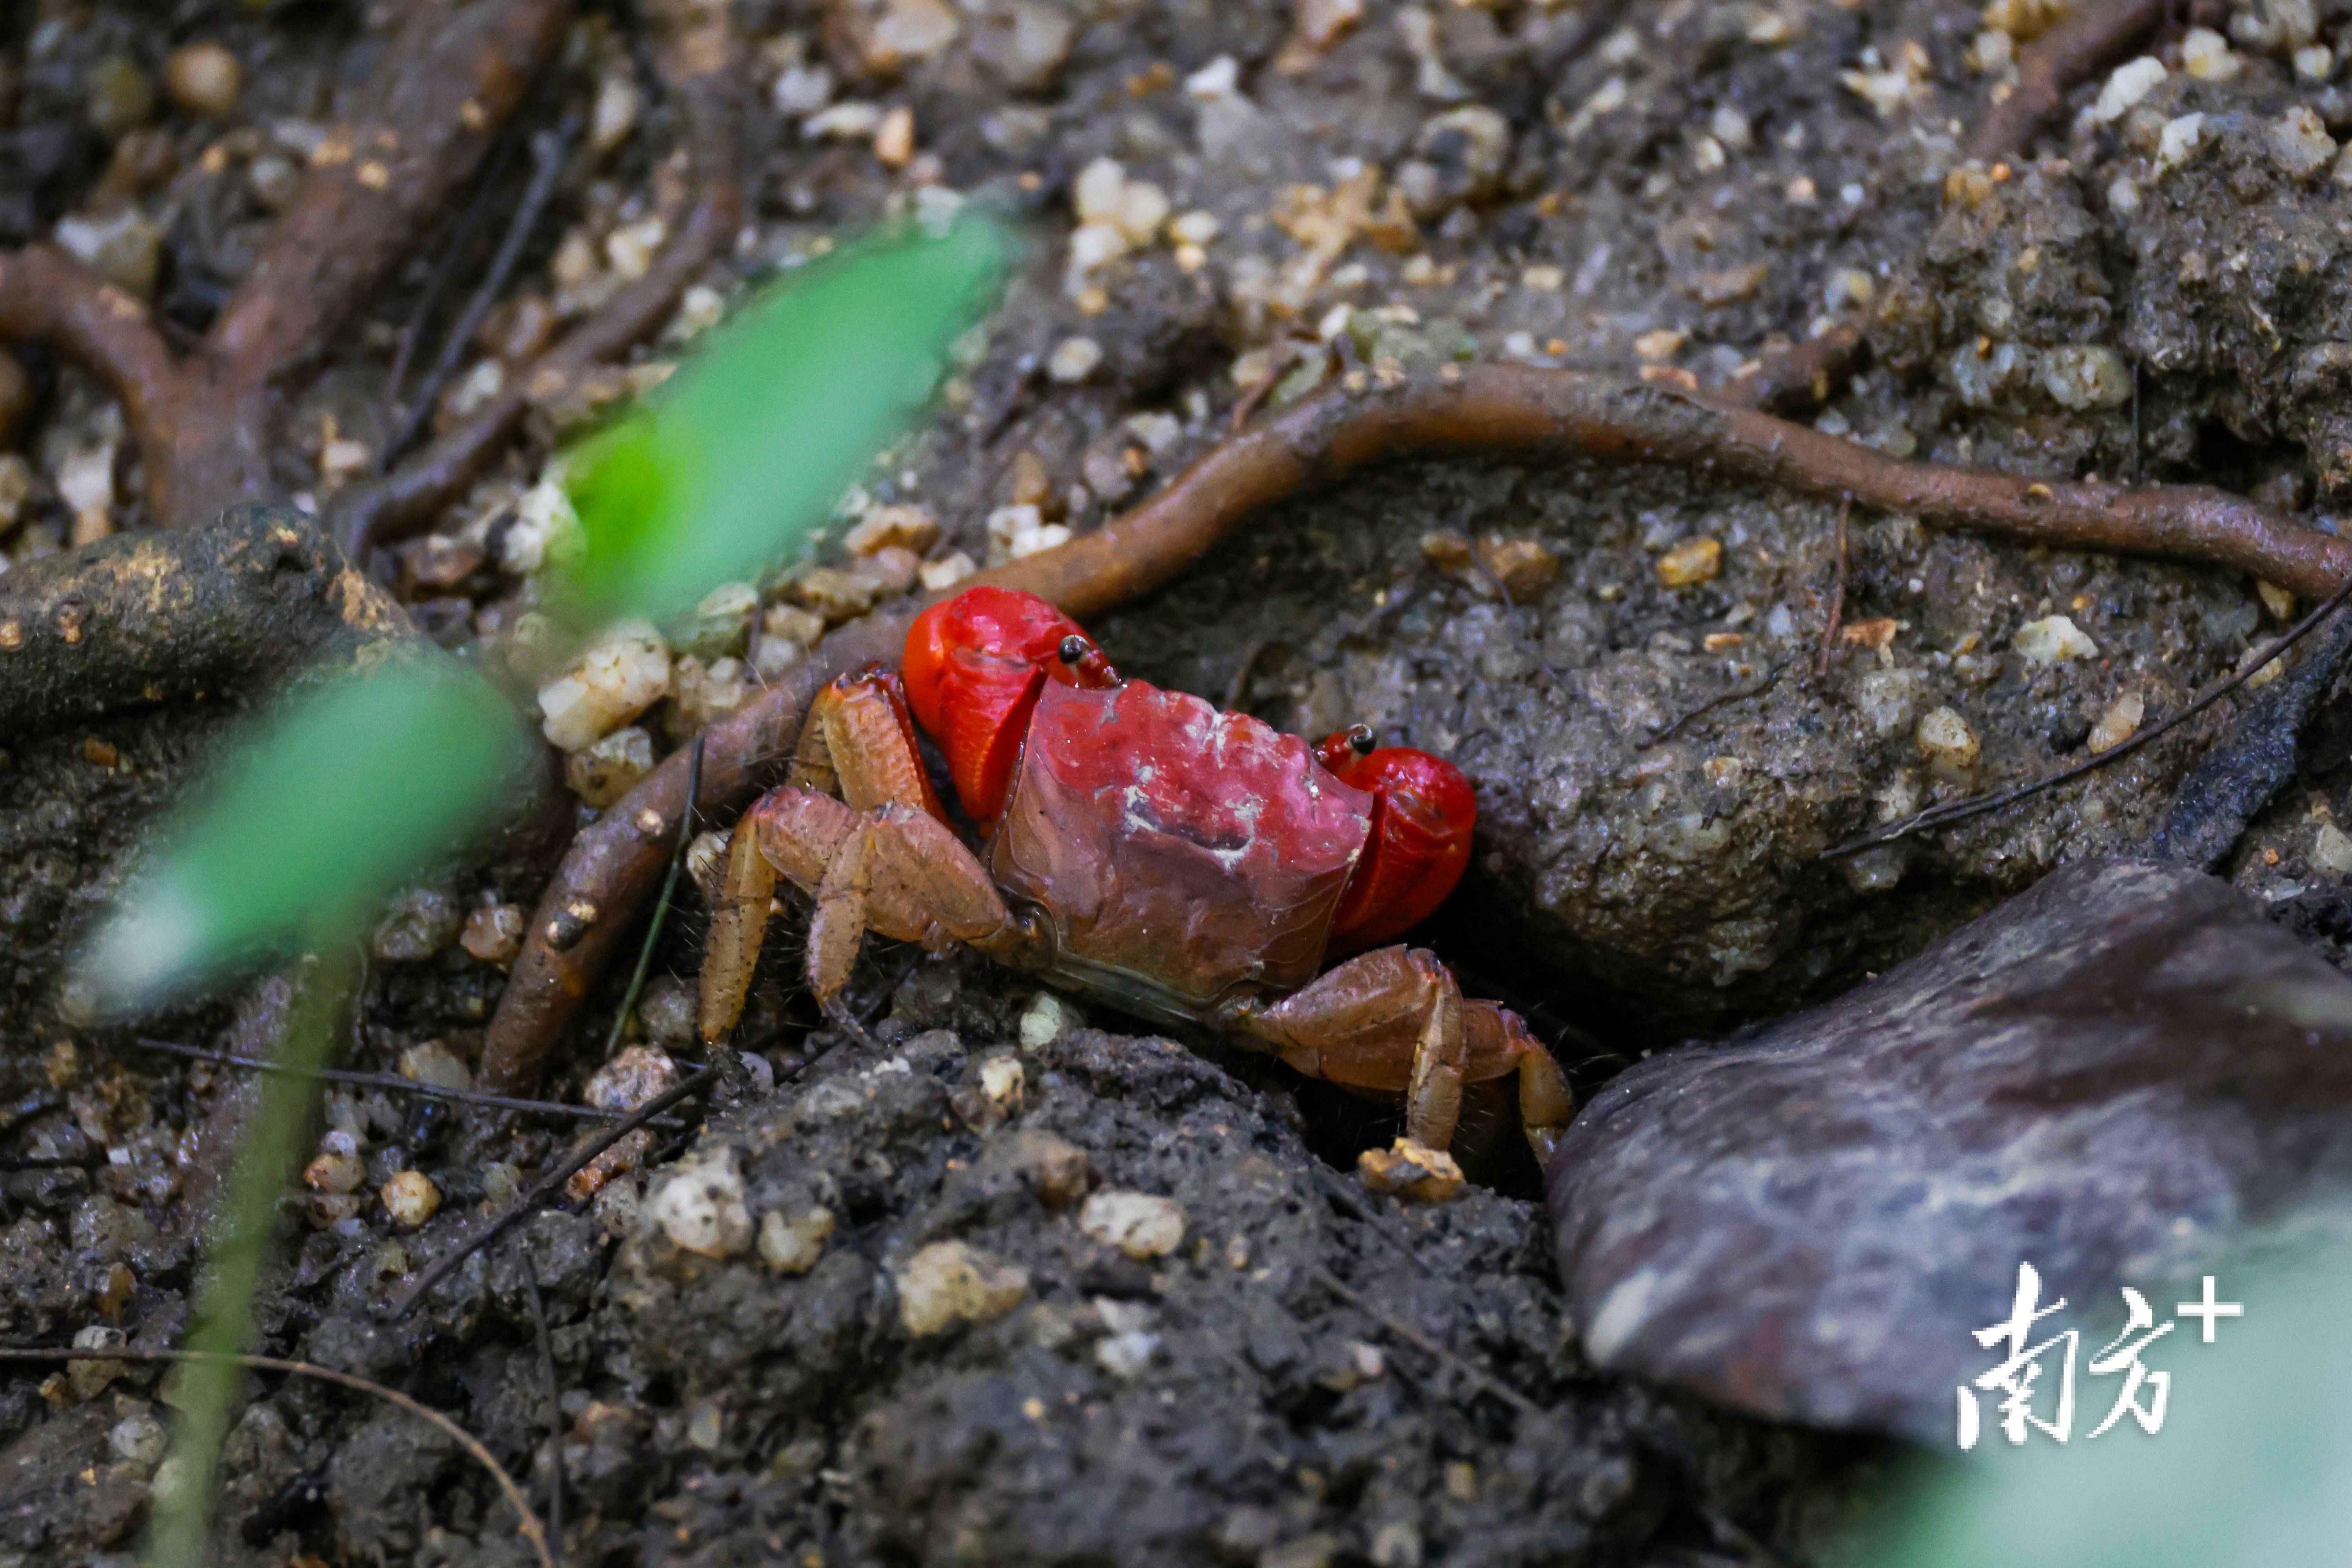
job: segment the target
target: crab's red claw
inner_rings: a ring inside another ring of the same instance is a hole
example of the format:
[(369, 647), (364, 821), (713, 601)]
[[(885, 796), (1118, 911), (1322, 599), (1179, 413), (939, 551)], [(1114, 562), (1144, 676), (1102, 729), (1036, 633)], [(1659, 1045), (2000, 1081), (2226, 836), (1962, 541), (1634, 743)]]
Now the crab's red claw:
[(925, 611), (910, 626), (902, 664), (908, 696), (917, 720), (941, 744), (962, 806), (976, 821), (992, 821), (1000, 814), (1020, 746), (1043, 684), (1049, 679), (1096, 689), (1118, 684), (1117, 673), (1076, 624), (1035, 595), (977, 586)]
[(1331, 938), (1334, 952), (1358, 951), (1394, 941), (1432, 914), (1457, 885), (1468, 864), (1475, 819), (1475, 794), (1465, 775), (1449, 762), (1415, 749), (1395, 747), (1370, 749), (1370, 731), (1360, 728), (1332, 736), (1316, 748), (1318, 760), (1343, 782), (1376, 796), (1370, 836), (1336, 917)]

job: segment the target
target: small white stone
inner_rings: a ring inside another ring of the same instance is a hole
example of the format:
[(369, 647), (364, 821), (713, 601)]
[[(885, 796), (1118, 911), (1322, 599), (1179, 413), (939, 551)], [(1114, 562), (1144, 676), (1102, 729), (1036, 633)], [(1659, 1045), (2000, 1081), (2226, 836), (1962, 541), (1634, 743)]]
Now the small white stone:
[(639, 621), (618, 625), (583, 655), (572, 671), (541, 689), (539, 698), (545, 737), (563, 752), (580, 751), (629, 721), (668, 693), (672, 670), (667, 647), (649, 623)]
[(1046, 366), (1049, 376), (1055, 381), (1066, 384), (1074, 384), (1085, 381), (1100, 363), (1103, 358), (1103, 350), (1096, 340), (1084, 336), (1075, 336), (1064, 340), (1050, 354)]
[(1938, 777), (1953, 782), (1962, 780), (1980, 754), (1980, 742), (1963, 717), (1949, 707), (1938, 707), (1920, 718), (1915, 731), (1915, 742)]
[(729, 1152), (694, 1159), (676, 1168), (649, 1193), (645, 1214), (681, 1249), (714, 1258), (726, 1258), (743, 1251), (751, 1243), (755, 1230), (744, 1202), (744, 1187)]
[(472, 1075), (465, 1061), (439, 1039), (431, 1039), (407, 1048), (400, 1056), (398, 1065), (401, 1075), (410, 1081), (441, 1088), (463, 1090), (473, 1088)]
[(633, 72), (625, 62), (609, 68), (601, 79), (592, 108), (589, 138), (592, 148), (600, 154), (613, 151), (629, 137), (637, 123), (642, 96)]
[(2102, 344), (2063, 345), (2045, 352), (2040, 358), (2037, 368), (2042, 386), (2053, 401), (2071, 410), (2120, 407), (2130, 401), (2134, 383), (2129, 366), (2116, 351)]
[(2168, 75), (2161, 60), (2150, 56), (2140, 56), (2117, 67), (2110, 75), (2088, 112), (2093, 120), (2102, 122), (2112, 122), (2147, 97)]
[(1095, 1352), (1097, 1362), (1105, 1371), (1123, 1381), (1132, 1380), (1147, 1372), (1160, 1347), (1160, 1336), (1138, 1331), (1129, 1331), (1109, 1336), (1097, 1343)]
[(852, 556), (871, 556), (885, 548), (893, 546), (921, 553), (929, 550), (940, 538), (940, 526), (935, 515), (920, 505), (902, 503), (875, 507), (845, 536), (845, 547)]
[(1023, 1098), (1025, 1087), (1025, 1073), (1021, 1062), (1011, 1055), (997, 1055), (985, 1059), (980, 1066), (980, 1084), (982, 1094), (998, 1110), (1008, 1112), (1017, 1108)]
[(121, 1459), (144, 1467), (152, 1467), (160, 1462), (167, 1450), (168, 1439), (164, 1426), (150, 1413), (139, 1411), (125, 1415), (109, 1432), (109, 1446)]
[(653, 770), (656, 761), (650, 733), (639, 726), (625, 726), (572, 753), (566, 760), (566, 783), (585, 804), (601, 810), (614, 804)]
[(812, 115), (822, 110), (829, 100), (835, 86), (831, 71), (824, 66), (794, 65), (779, 73), (771, 91), (771, 101), (778, 114), (788, 118)]
[(2011, 640), (2011, 648), (2030, 665), (2043, 668), (2063, 662), (2095, 656), (2099, 650), (2095, 642), (2079, 629), (2069, 617), (2062, 615), (2030, 622), (2018, 628)]
[(2332, 822), (2322, 826), (2315, 836), (2312, 858), (2319, 867), (2336, 876), (2352, 876), (2352, 838)]
[(1207, 209), (1193, 209), (1180, 216), (1171, 222), (1169, 232), (1171, 238), (1181, 244), (1203, 247), (1214, 241), (1222, 232), (1221, 221)]
[(953, 586), (975, 575), (978, 569), (968, 554), (958, 550), (939, 560), (925, 562), (919, 569), (919, 579), (925, 591), (938, 592)]
[(1034, 1052), (1052, 1044), (1068, 1026), (1067, 1009), (1056, 995), (1047, 993), (1039, 994), (1021, 1016), (1018, 1026), (1019, 1043), (1023, 1050)]
[(1231, 96), (1237, 91), (1239, 66), (1231, 55), (1221, 55), (1201, 69), (1188, 75), (1183, 83), (1183, 90), (1188, 97), (1200, 101), (1208, 101)]
[(2334, 51), (2327, 45), (2315, 43), (2295, 50), (2293, 58), (2293, 64), (2297, 76), (2306, 81), (2314, 83), (2325, 82), (2333, 72), (2336, 61)]
[(883, 112), (879, 107), (869, 102), (852, 100), (833, 105), (809, 117), (802, 125), (803, 134), (810, 139), (864, 140), (871, 137), (882, 121)]
[(897, 1278), (901, 1321), (910, 1334), (919, 1337), (941, 1331), (960, 1321), (990, 1321), (1013, 1310), (1027, 1293), (1029, 1281), (1024, 1269), (961, 1242), (950, 1241), (930, 1244), (912, 1256)]
[(771, 1268), (784, 1275), (806, 1274), (821, 1258), (825, 1244), (835, 1226), (835, 1217), (831, 1210), (819, 1205), (789, 1218), (780, 1211), (771, 1211), (761, 1217), (757, 1242), (760, 1258)]
[(436, 1185), (420, 1171), (407, 1170), (395, 1174), (383, 1188), (379, 1195), (388, 1216), (396, 1224), (408, 1228), (421, 1226), (436, 1212), (442, 1201), (442, 1195)]
[(2087, 742), (2090, 752), (2095, 754), (2106, 752), (2126, 741), (2137, 731), (2145, 713), (2145, 700), (2140, 693), (2135, 691), (2122, 694), (2111, 703), (2092, 729)]
[(1080, 1211), (1079, 1226), (1087, 1235), (1138, 1260), (1165, 1256), (1181, 1244), (1187, 1226), (1183, 1207), (1168, 1198), (1134, 1191), (1105, 1190), (1090, 1194)]
[(2159, 176), (2172, 168), (2184, 164), (2200, 145), (2205, 117), (2200, 113), (2192, 113), (2174, 118), (2164, 124), (2159, 133), (2156, 169)]
[(605, 237), (604, 247), (606, 262), (617, 278), (632, 281), (646, 275), (668, 235), (666, 220), (653, 216), (638, 222), (616, 228)]
[(2306, 105), (2294, 105), (2266, 127), (2273, 157), (2290, 177), (2303, 178), (2335, 162), (2338, 148), (2316, 113)]
[(706, 1398), (696, 1403), (691, 1410), (686, 1434), (689, 1445), (707, 1452), (718, 1449), (723, 1435), (724, 1407), (718, 1398)]
[(1081, 224), (1072, 231), (1069, 245), (1069, 270), (1074, 278), (1081, 278), (1127, 253), (1129, 246), (1125, 235), (1118, 226), (1106, 222)]

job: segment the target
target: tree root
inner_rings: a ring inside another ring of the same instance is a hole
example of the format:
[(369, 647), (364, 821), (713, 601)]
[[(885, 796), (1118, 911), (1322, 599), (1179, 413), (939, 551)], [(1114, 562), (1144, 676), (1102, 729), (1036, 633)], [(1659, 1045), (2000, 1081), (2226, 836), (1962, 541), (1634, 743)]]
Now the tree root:
[(250, 686), (320, 658), (353, 658), (367, 647), (415, 637), (404, 613), (309, 522), (287, 510), (235, 507), (214, 525), (173, 534), (122, 534), (27, 563), (0, 580), (0, 735), (27, 734), (129, 705), (182, 700)]
[(2092, 73), (2113, 65), (2164, 21), (2168, 0), (2084, 0), (2070, 15), (2026, 47), (2017, 60), (2018, 81), (1996, 100), (1966, 143), (1965, 156), (1988, 163), (2018, 154), (2039, 126), (2062, 105), (2066, 92)]
[(144, 307), (49, 245), (37, 245), (0, 260), (0, 333), (47, 341), (77, 359), (117, 390), (142, 456), (152, 511), (167, 528), (198, 525), (236, 501), (281, 499), (269, 463), (286, 374), (316, 356), (474, 167), (558, 40), (572, 9), (566, 0), (475, 0), (475, 4), (412, 6), (385, 44), (382, 61), (352, 101), (340, 107), (297, 196), (204, 338), (184, 361), (172, 356)]
[[(569, 0), (450, 0), (406, 7), (365, 85), (338, 110), (297, 196), (207, 332), (184, 358), (172, 353), (145, 306), (47, 243), (0, 256), (0, 337), (46, 342), (83, 364), (120, 395), (144, 467), (150, 510), (166, 529), (199, 526), (233, 503), (283, 499), (272, 468), (289, 375), (312, 362), (467, 179), (558, 44), (573, 11)], [(509, 388), (384, 478), (344, 490), (335, 506), (335, 533), (352, 549), (420, 527), (491, 458), (528, 410), (583, 399), (597, 363), (653, 331), (740, 219), (735, 35), (724, 10), (681, 0), (656, 0), (649, 7), (663, 36), (661, 72), (688, 123), (698, 195), (649, 271), (509, 381)]]
[[(1914, 516), (1925, 521), (2060, 548), (2158, 556), (2242, 568), (2305, 596), (2325, 596), (2352, 577), (2352, 543), (2305, 527), (2285, 513), (2208, 487), (2164, 486), (2133, 489), (2095, 481), (2041, 481), (1906, 460), (1753, 410), (1729, 408), (1659, 388), (1571, 372), (1492, 364), (1446, 367), (1375, 383), (1363, 372), (1218, 445), (1134, 511), (1066, 544), (982, 574), (977, 581), (1034, 593), (1082, 619), (1161, 588), (1245, 521), (1275, 504), (1379, 462), (1413, 456), (1500, 454), (1657, 464)], [(482, 1068), (490, 1085), (507, 1093), (527, 1091), (625, 930), (653, 892), (685, 802), (688, 749), (678, 750), (574, 841), (540, 907), (487, 1037)], [(876, 660), (895, 664), (917, 603), (836, 630), (782, 682), (708, 731), (699, 811), (723, 821), (747, 805), (791, 752), (806, 704), (824, 679)]]

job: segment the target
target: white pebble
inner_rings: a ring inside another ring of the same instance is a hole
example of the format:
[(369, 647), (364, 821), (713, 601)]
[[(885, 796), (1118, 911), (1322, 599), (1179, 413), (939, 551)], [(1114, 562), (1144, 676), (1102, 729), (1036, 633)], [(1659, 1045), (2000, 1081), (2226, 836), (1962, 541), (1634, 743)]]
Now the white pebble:
[(571, 672), (542, 688), (539, 694), (543, 732), (551, 742), (565, 752), (580, 751), (632, 719), (668, 693), (671, 677), (670, 658), (659, 635), (647, 622), (628, 622), (615, 627), (584, 655)]
[(1221, 221), (1207, 209), (1192, 209), (1175, 218), (1170, 226), (1171, 237), (1181, 244), (1203, 247), (1214, 241), (1222, 232)]
[(1097, 1343), (1095, 1353), (1097, 1362), (1105, 1371), (1124, 1381), (1135, 1379), (1148, 1370), (1160, 1347), (1160, 1337), (1147, 1332), (1130, 1331), (1109, 1336)]
[(1029, 1280), (1023, 1269), (961, 1241), (935, 1242), (914, 1254), (898, 1278), (901, 1321), (910, 1334), (919, 1337), (940, 1332), (960, 1321), (990, 1321), (1011, 1310), (1027, 1294)]
[(2120, 407), (2132, 398), (2133, 377), (2127, 364), (2115, 350), (2102, 345), (2065, 345), (2047, 351), (2040, 359), (2038, 369), (2042, 386), (2053, 401), (2071, 410)]
[(919, 569), (919, 579), (925, 591), (937, 592), (954, 586), (976, 574), (978, 569), (968, 554), (958, 550), (937, 561), (925, 562)]
[(1020, 1017), (1018, 1027), (1019, 1042), (1022, 1049), (1031, 1051), (1041, 1049), (1059, 1037), (1068, 1025), (1067, 1010), (1060, 999), (1050, 994), (1040, 994)]
[(2313, 851), (2314, 861), (2323, 868), (2337, 876), (2352, 876), (2352, 838), (2333, 823), (2322, 825), (2315, 837)]
[(774, 1271), (789, 1275), (805, 1274), (817, 1264), (835, 1225), (835, 1217), (830, 1209), (818, 1205), (789, 1218), (780, 1211), (772, 1211), (761, 1217), (758, 1237), (758, 1252), (762, 1261)]
[(1231, 55), (1221, 55), (1206, 66), (1186, 77), (1182, 87), (1187, 96), (1200, 101), (1210, 101), (1235, 94), (1238, 83), (1238, 65)]
[(1022, 1064), (1016, 1058), (1007, 1055), (997, 1055), (985, 1059), (980, 1066), (980, 1087), (984, 1097), (999, 1110), (1009, 1112), (1019, 1106), (1025, 1089), (1025, 1074)]
[(1167, 1255), (1181, 1244), (1186, 1226), (1186, 1212), (1171, 1199), (1133, 1191), (1104, 1190), (1089, 1196), (1080, 1211), (1079, 1226), (1087, 1235), (1139, 1260)]
[(2114, 700), (2093, 727), (2088, 739), (2088, 749), (2095, 754), (2106, 752), (2126, 741), (2137, 731), (2145, 715), (2145, 700), (2139, 692), (2126, 692)]
[(2315, 112), (2306, 105), (2294, 105), (2266, 127), (2273, 158), (2286, 174), (2296, 178), (2306, 176), (2331, 163), (2337, 154), (2338, 147)]
[(2327, 45), (2315, 43), (2295, 50), (2293, 64), (2297, 76), (2309, 82), (2316, 83), (2325, 82), (2333, 72), (2336, 61), (2334, 52)]
[(2152, 56), (2141, 56), (2118, 66), (2110, 75), (2088, 112), (2093, 121), (2111, 123), (2147, 97), (2168, 75), (2162, 62)]
[(2200, 113), (2192, 113), (2174, 118), (2164, 124), (2159, 134), (2156, 170), (2158, 175), (2185, 163), (2196, 151), (2200, 144), (2205, 116)]
[(442, 1195), (436, 1185), (420, 1171), (407, 1170), (395, 1174), (383, 1188), (379, 1195), (387, 1214), (395, 1224), (410, 1228), (421, 1226), (436, 1212), (442, 1201)]
[(651, 737), (645, 729), (633, 725), (621, 728), (571, 754), (566, 761), (566, 783), (586, 805), (601, 810), (621, 798), (655, 767), (656, 758)]
[(1090, 337), (1075, 336), (1065, 340), (1052, 352), (1046, 366), (1049, 376), (1058, 383), (1074, 384), (1085, 381), (1101, 363), (1104, 352), (1098, 342)]
[(404, 1050), (397, 1062), (402, 1077), (413, 1082), (441, 1088), (463, 1090), (473, 1088), (472, 1076), (464, 1060), (439, 1039), (431, 1039)]
[(1938, 777), (1957, 782), (1973, 766), (1980, 752), (1980, 742), (1961, 714), (1948, 707), (1938, 707), (1921, 718), (1915, 731), (1915, 742)]
[(2098, 646), (2066, 616), (2060, 615), (2028, 623), (2019, 627), (2011, 641), (2011, 648), (2030, 665), (2042, 668), (2098, 654)]
[(744, 1201), (744, 1188), (729, 1152), (723, 1151), (680, 1164), (647, 1195), (644, 1213), (681, 1249), (714, 1258), (726, 1258), (743, 1251), (752, 1242), (754, 1228)]
[(607, 70), (600, 80), (591, 111), (589, 138), (592, 148), (599, 154), (610, 152), (627, 140), (636, 125), (643, 97), (632, 71), (625, 62)]

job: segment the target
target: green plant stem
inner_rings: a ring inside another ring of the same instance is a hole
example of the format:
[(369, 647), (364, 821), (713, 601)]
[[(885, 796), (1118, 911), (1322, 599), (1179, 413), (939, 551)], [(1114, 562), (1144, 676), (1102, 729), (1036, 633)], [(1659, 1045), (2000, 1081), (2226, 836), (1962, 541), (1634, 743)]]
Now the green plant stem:
[(322, 943), (323, 953), (304, 962), (278, 1058), (295, 1071), (263, 1075), (257, 1106), (231, 1173), (187, 1347), (198, 1358), (189, 1361), (176, 1397), (178, 1414), (167, 1466), (173, 1480), (155, 1490), (153, 1521), (144, 1556), (151, 1568), (203, 1568), (217, 1457), (243, 1384), (246, 1368), (230, 1359), (248, 1352), (253, 1301), (272, 1234), (278, 1196), (285, 1189), (317, 1088), (299, 1074), (320, 1066), (357, 977), (357, 953), (348, 941)]

